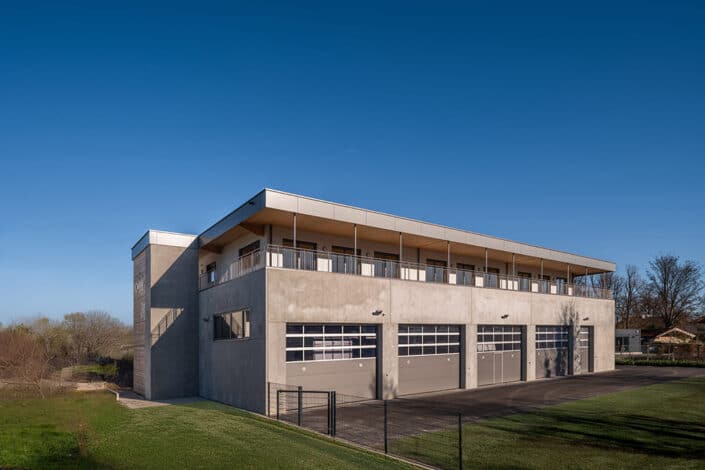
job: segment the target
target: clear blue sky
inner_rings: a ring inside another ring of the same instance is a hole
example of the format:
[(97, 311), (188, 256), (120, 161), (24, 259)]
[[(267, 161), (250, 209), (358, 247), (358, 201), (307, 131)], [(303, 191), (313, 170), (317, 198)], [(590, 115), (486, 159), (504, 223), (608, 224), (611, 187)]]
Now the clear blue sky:
[(265, 186), (617, 261), (644, 266), (652, 256), (668, 252), (705, 263), (705, 188), (705, 2), (636, 2), (538, 3), (531, 2), (393, 3), (331, 7), (338, 2), (270, 4), (268, 9), (253, 10), (253, 2), (227, 6), (198, 2), (188, 6), (171, 2), (147, 7), (117, 1), (111, 8), (78, 3), (1, 2), (0, 18), (0, 322), (40, 314), (56, 317), (75, 310), (104, 309), (130, 323), (132, 306), (130, 246), (149, 228), (198, 233)]

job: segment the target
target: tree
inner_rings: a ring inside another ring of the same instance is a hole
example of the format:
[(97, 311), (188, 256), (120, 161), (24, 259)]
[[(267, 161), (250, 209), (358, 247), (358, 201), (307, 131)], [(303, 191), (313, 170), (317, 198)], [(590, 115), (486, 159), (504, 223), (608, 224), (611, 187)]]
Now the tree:
[(647, 290), (642, 298), (645, 308), (649, 309), (664, 322), (664, 327), (668, 329), (678, 325), (692, 315), (699, 311), (701, 304), (702, 275), (700, 266), (690, 260), (680, 263), (678, 257), (669, 255), (657, 257), (649, 263)]
[(84, 313), (78, 312), (65, 315), (62, 325), (69, 337), (69, 356), (74, 364), (95, 360), (100, 356), (110, 356), (116, 354), (129, 340), (129, 329), (120, 321), (112, 317), (108, 313), (100, 311), (92, 311)]
[(624, 328), (629, 328), (631, 319), (641, 310), (641, 300), (644, 290), (644, 282), (639, 274), (636, 266), (632, 265), (627, 265), (624, 277), (621, 282), (617, 293), (615, 297), (616, 309), (618, 317)]
[(52, 370), (51, 363), (51, 356), (41, 339), (30, 329), (22, 325), (0, 331), (0, 342), (3, 346), (0, 350), (0, 378), (10, 379), (16, 382), (21, 386), (34, 388), (44, 398), (43, 381), (48, 378)]

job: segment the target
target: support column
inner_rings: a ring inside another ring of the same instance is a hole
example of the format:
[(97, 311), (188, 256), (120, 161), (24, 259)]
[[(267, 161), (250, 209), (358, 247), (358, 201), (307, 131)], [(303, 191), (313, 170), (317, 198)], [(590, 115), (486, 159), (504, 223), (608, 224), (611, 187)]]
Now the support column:
[(402, 234), (400, 231), (399, 236), (399, 262), (401, 263), (403, 260), (403, 253), (402, 238)]
[(354, 231), (353, 229), (354, 235), (354, 256), (357, 256), (357, 224), (354, 224)]
[(466, 389), (478, 388), (477, 375), (477, 329), (476, 324), (468, 323), (463, 326), (465, 326), (465, 342), (464, 347), (465, 356), (464, 385)]
[(526, 356), (524, 359), (526, 366), (526, 380), (531, 381), (536, 379), (536, 328), (532, 317), (532, 322), (526, 326), (526, 339), (525, 348)]
[(484, 272), (487, 273), (488, 271), (488, 250), (489, 249), (485, 248), (485, 259)]
[(296, 249), (297, 247), (297, 214), (293, 212), (293, 248)]

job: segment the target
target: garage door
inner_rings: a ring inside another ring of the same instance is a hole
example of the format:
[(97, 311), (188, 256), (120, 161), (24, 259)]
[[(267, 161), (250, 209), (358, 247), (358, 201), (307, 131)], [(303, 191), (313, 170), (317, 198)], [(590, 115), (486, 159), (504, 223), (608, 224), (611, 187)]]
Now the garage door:
[(536, 378), (547, 378), (559, 376), (563, 376), (568, 374), (569, 349), (569, 326), (536, 326)]
[(488, 385), (520, 381), (522, 377), (522, 360), (523, 328), (519, 326), (491, 325), (478, 325), (477, 348), (478, 357), (477, 361), (478, 385)]
[(398, 329), (398, 394), (402, 395), (460, 388), (460, 327), (456, 325), (420, 325), (400, 325)]
[(376, 372), (378, 326), (373, 325), (311, 324), (290, 324), (286, 324), (286, 362), (287, 386), (301, 386), (305, 389), (322, 390), (334, 390), (340, 394), (350, 395), (358, 397), (376, 398), (377, 393)]
[(586, 327), (581, 327), (578, 333), (576, 344), (576, 360), (574, 366), (574, 373), (575, 375), (593, 372), (593, 358), (594, 354), (593, 343), (593, 327), (588, 326)]

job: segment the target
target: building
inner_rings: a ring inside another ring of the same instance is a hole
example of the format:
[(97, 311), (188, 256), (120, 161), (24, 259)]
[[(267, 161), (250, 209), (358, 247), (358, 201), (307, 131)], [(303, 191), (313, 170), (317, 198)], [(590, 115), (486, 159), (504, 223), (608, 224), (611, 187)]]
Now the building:
[(641, 329), (621, 329), (619, 328), (615, 330), (615, 335), (616, 339), (615, 348), (616, 353), (626, 353), (630, 354), (641, 353)]
[(615, 271), (615, 263), (282, 192), (265, 189), (197, 236), (149, 230), (132, 248), (134, 267), (134, 321), (136, 338), (134, 388), (151, 399), (196, 395), (263, 413), (269, 383), (295, 385), (358, 396), (384, 398), (437, 390), (474, 387), (614, 369), (615, 335), (615, 308), (610, 292), (590, 287), (589, 276)]

